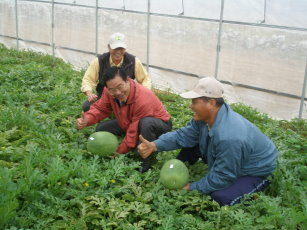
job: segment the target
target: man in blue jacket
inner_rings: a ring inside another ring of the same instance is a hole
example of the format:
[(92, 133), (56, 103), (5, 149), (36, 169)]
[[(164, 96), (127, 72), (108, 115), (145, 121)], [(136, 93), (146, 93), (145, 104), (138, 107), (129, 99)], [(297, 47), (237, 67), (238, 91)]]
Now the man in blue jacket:
[(224, 101), (222, 84), (214, 78), (201, 78), (194, 89), (188, 92), (181, 94), (182, 97), (192, 99), (191, 109), (194, 113), (193, 119), (189, 122), (187, 126), (179, 129), (173, 132), (169, 132), (160, 136), (157, 140), (150, 142), (139, 136), (141, 143), (138, 147), (139, 153), (145, 158), (157, 151), (164, 151), (177, 149), (181, 149), (177, 159), (194, 164), (200, 157), (208, 166), (208, 173), (204, 177), (197, 181), (185, 185), (182, 189), (191, 190), (197, 190), (205, 194), (208, 194), (221, 205), (232, 205), (238, 203), (245, 194), (250, 194), (258, 191), (262, 191), (269, 183), (266, 178), (273, 173), (276, 167), (277, 155), (277, 151), (274, 145), (269, 138), (262, 133), (257, 127), (240, 115), (232, 110)]

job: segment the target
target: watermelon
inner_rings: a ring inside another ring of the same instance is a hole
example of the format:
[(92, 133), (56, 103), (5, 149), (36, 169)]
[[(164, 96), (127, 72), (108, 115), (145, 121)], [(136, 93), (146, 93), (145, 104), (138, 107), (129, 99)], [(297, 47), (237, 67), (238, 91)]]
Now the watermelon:
[(87, 146), (87, 150), (92, 153), (95, 154), (102, 156), (108, 156), (113, 155), (116, 151), (119, 145), (117, 137), (113, 134), (109, 132), (101, 131), (100, 132), (96, 132), (90, 135), (88, 139)]
[(188, 169), (185, 164), (181, 161), (176, 159), (172, 159), (172, 160), (167, 161), (163, 166), (160, 172), (160, 180), (163, 185), (164, 186), (169, 189), (177, 189), (181, 188), (187, 184), (188, 182), (189, 177), (189, 173)]

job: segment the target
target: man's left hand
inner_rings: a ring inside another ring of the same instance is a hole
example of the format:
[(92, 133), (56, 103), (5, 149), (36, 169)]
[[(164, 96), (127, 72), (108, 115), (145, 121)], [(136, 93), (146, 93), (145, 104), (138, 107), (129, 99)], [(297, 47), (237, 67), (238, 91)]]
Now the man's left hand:
[(189, 183), (185, 185), (182, 189), (189, 191), (190, 189), (190, 183)]

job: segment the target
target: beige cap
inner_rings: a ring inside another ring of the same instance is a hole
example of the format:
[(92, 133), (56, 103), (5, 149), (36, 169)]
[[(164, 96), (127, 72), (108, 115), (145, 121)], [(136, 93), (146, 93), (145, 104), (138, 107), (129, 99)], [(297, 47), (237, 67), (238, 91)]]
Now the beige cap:
[(206, 77), (201, 79), (200, 79), (198, 83), (194, 88), (194, 89), (185, 93), (180, 94), (181, 97), (190, 99), (202, 97), (204, 96), (210, 98), (222, 98), (223, 96), (224, 91), (222, 85), (219, 81), (214, 78), (210, 77)]
[(111, 49), (121, 48), (125, 48), (125, 50), (127, 46), (126, 42), (126, 38), (124, 34), (120, 33), (117, 32), (117, 33), (112, 34), (110, 37), (110, 39), (109, 44)]

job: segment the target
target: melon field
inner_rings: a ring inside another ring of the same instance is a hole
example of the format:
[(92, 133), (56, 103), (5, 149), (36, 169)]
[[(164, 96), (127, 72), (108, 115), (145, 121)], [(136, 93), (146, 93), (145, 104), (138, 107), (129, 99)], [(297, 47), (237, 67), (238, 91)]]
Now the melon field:
[[(307, 229), (307, 121), (296, 119), (290, 121), (274, 120), (250, 107), (242, 104), (231, 104), (233, 109), (251, 121), (273, 140), (279, 151), (278, 167), (271, 180), (271, 186), (263, 192), (254, 194), (240, 204), (229, 207), (221, 207), (208, 196), (201, 194), (196, 191), (170, 190), (163, 187), (159, 180), (160, 170), (165, 162), (176, 157), (178, 151), (162, 152), (156, 155), (152, 169), (142, 175), (135, 170), (139, 163), (139, 156), (132, 152), (115, 158), (98, 156), (88, 152), (86, 146), (88, 138), (95, 130), (95, 126), (89, 127), (80, 131), (75, 128), (75, 120), (81, 115), (81, 106), (86, 97), (80, 93), (80, 85), (84, 71), (76, 71), (70, 65), (46, 55), (23, 51), (19, 52), (0, 45), (0, 210), (0, 229), (72, 229), (123, 229), (127, 230), (146, 229), (176, 230), (195, 229), (225, 229), (260, 230), (269, 229), (302, 230)], [(191, 119), (192, 114), (189, 108), (190, 101), (168, 92), (155, 91), (173, 118), (173, 130), (183, 126)], [(192, 166), (188, 166), (191, 181), (197, 180), (204, 176), (208, 168), (201, 161)]]

